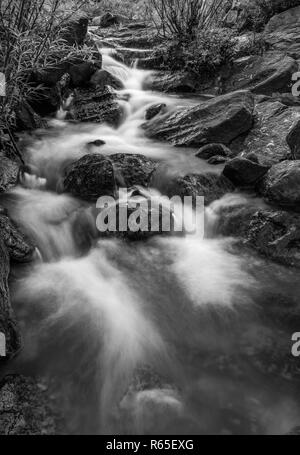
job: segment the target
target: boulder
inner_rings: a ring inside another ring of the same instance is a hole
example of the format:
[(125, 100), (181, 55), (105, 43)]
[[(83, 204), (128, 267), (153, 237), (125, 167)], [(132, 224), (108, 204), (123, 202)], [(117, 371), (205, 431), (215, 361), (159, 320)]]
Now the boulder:
[(103, 89), (78, 89), (75, 93), (75, 95), (71, 110), (67, 117), (80, 122), (84, 122), (107, 123), (113, 126), (118, 126), (121, 122), (123, 116), (123, 112), (120, 106), (116, 100), (116, 95), (107, 87)]
[(208, 143), (221, 143), (227, 145), (231, 143), (237, 137), (246, 132), (252, 127), (253, 119), (254, 97), (249, 91), (240, 91), (217, 97), (191, 108), (181, 108), (153, 119), (142, 126), (145, 130), (146, 136), (152, 138), (160, 140), (166, 140), (177, 146), (184, 146), (199, 147)]
[(19, 171), (20, 169), (19, 164), (4, 156), (0, 156), (0, 193), (2, 193), (8, 190), (13, 187), (18, 183), (19, 177)]
[(217, 165), (226, 163), (229, 159), (230, 158), (218, 155), (214, 155), (216, 156), (213, 156), (207, 160), (208, 164), (213, 165)]
[(292, 76), (298, 69), (298, 63), (292, 58), (283, 53), (269, 52), (261, 56), (249, 56), (240, 58), (234, 61), (231, 71), (224, 82), (223, 88), (226, 92), (235, 90), (248, 89), (256, 94), (271, 95), (276, 92), (281, 92), (286, 93), (291, 91), (292, 81)]
[(217, 233), (227, 236), (236, 236), (241, 237), (245, 246), (252, 248), (261, 254), (272, 260), (289, 266), (300, 267), (300, 215), (293, 213), (282, 211), (275, 211), (268, 209), (259, 209), (253, 206), (241, 206), (224, 207), (219, 214), (219, 220), (217, 228)]
[(5, 349), (6, 357), (0, 357), (0, 361), (3, 359), (9, 359), (16, 355), (16, 354), (21, 348), (21, 338), (18, 326), (13, 313), (10, 302), (10, 297), (8, 283), (8, 278), (10, 270), (10, 262), (9, 253), (1, 235), (0, 236), (0, 333), (5, 335)]
[(106, 142), (100, 139), (96, 139), (98, 140), (92, 141), (87, 144), (88, 148), (93, 147), (100, 147), (106, 144)]
[(80, 16), (74, 19), (73, 19), (64, 25), (63, 31), (60, 32), (60, 37), (66, 41), (71, 46), (75, 44), (79, 45), (83, 44), (87, 34), (88, 29), (88, 25), (89, 19), (85, 16)]
[(99, 23), (99, 26), (105, 28), (110, 27), (115, 25), (119, 25), (122, 21), (122, 16), (113, 14), (109, 12), (103, 14), (100, 19), (98, 23)]
[(49, 406), (49, 399), (43, 390), (45, 385), (36, 383), (33, 379), (19, 375), (8, 375), (3, 378), (0, 383), (0, 435), (54, 435), (56, 432), (56, 424), (54, 416)]
[(196, 91), (196, 82), (190, 74), (186, 72), (168, 72), (164, 71), (162, 72), (156, 72), (148, 76), (144, 82), (143, 89), (148, 90), (169, 93), (191, 93)]
[(286, 139), (292, 153), (292, 157), (295, 159), (300, 159), (300, 116), (299, 119), (294, 123), (289, 131)]
[(260, 191), (266, 200), (281, 207), (294, 210), (299, 212), (300, 206), (300, 160), (294, 161), (284, 161), (271, 167), (259, 187)]
[(5, 245), (11, 260), (15, 262), (24, 263), (31, 261), (33, 259), (35, 252), (35, 247), (31, 245), (28, 239), (23, 235), (9, 218), (3, 209), (1, 214), (0, 212), (0, 236)]
[(282, 51), (295, 58), (300, 59), (300, 9), (299, 2), (294, 2), (298, 4), (295, 8), (291, 8), (283, 12), (272, 17), (266, 27), (265, 32), (265, 39), (269, 47), (270, 47), (277, 51)]
[(145, 120), (150, 120), (159, 114), (164, 113), (167, 107), (165, 103), (158, 103), (149, 107), (146, 111), (145, 116)]
[(256, 183), (263, 178), (264, 175), (268, 172), (269, 168), (268, 166), (261, 165), (245, 158), (237, 157), (227, 162), (223, 171), (223, 175), (231, 181), (235, 186), (240, 187), (248, 187), (255, 186)]
[(71, 77), (70, 82), (72, 87), (80, 87), (89, 84), (93, 75), (94, 75), (100, 65), (100, 63), (96, 63), (92, 61), (86, 61), (81, 63), (73, 65), (70, 65), (68, 72), (69, 73)]
[(207, 160), (216, 156), (222, 157), (226, 157), (230, 156), (232, 152), (229, 148), (222, 144), (218, 143), (212, 143), (204, 146), (200, 148), (196, 155), (196, 157), (201, 158), (199, 159)]
[(91, 78), (90, 83), (95, 87), (103, 90), (106, 86), (109, 86), (117, 90), (120, 90), (124, 89), (124, 85), (122, 81), (118, 78), (110, 73), (109, 71), (103, 69), (99, 69), (101, 70), (96, 71)]
[(291, 154), (289, 147), (286, 141), (286, 137), (287, 133), (296, 120), (300, 118), (300, 111), (296, 108), (288, 107), (278, 102), (271, 102), (267, 101), (257, 105), (255, 111), (255, 124), (243, 143), (243, 150), (247, 153), (254, 153), (257, 157), (260, 163), (264, 165), (272, 165), (289, 158)]
[(148, 186), (151, 178), (157, 166), (156, 162), (142, 155), (124, 154), (120, 154), (122, 153), (108, 156), (97, 154), (90, 154), (83, 157), (66, 168), (64, 182), (64, 191), (69, 192), (75, 196), (91, 201), (95, 201), (101, 196), (107, 195), (113, 196), (117, 187), (128, 188), (137, 185), (144, 187)]
[(219, 199), (228, 193), (234, 191), (234, 187), (230, 181), (225, 177), (211, 172), (200, 174), (190, 174), (183, 176), (173, 178), (170, 182), (165, 183), (160, 187), (158, 184), (158, 189), (169, 197), (178, 196), (182, 198), (186, 196), (191, 196), (195, 202), (197, 196), (203, 196), (205, 205), (210, 205), (215, 200)]
[(46, 128), (47, 124), (46, 120), (42, 119), (33, 109), (27, 102), (23, 101), (23, 102), (19, 104), (18, 108), (15, 110), (16, 114), (16, 131), (30, 131), (41, 128)]

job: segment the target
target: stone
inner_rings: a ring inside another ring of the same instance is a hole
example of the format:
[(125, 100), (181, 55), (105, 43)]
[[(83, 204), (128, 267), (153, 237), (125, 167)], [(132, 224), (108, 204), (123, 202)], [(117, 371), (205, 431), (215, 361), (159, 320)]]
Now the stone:
[(66, 41), (71, 46), (75, 44), (79, 45), (83, 44), (87, 34), (88, 28), (88, 21), (89, 23), (88, 17), (83, 15), (74, 19), (73, 19), (66, 24), (64, 24), (64, 28), (63, 32), (60, 32), (60, 37)]
[(145, 120), (150, 120), (156, 116), (160, 114), (165, 112), (167, 107), (165, 103), (160, 103), (150, 106), (146, 111), (145, 116)]
[(22, 102), (18, 107), (15, 112), (16, 112), (16, 127), (17, 131), (30, 131), (41, 128), (47, 128), (47, 124), (46, 120), (42, 119), (32, 108), (28, 103)]
[(211, 158), (216, 156), (223, 157), (227, 157), (231, 155), (232, 153), (230, 149), (224, 145), (219, 143), (212, 143), (204, 146), (200, 148), (196, 155), (196, 157), (197, 157), (201, 159), (207, 160)]
[(19, 180), (19, 174), (20, 168), (19, 164), (12, 160), (4, 156), (0, 156), (0, 193), (2, 193), (17, 185), (17, 184)]
[(245, 158), (237, 157), (227, 162), (223, 171), (223, 175), (229, 180), (237, 187), (248, 187), (255, 186), (256, 183), (263, 178), (266, 173), (268, 172), (269, 168), (268, 166), (261, 165)]
[(229, 159), (230, 158), (218, 155), (214, 155), (216, 156), (213, 156), (207, 160), (208, 164), (213, 165), (217, 165), (226, 163)]
[(299, 4), (295, 8), (291, 8), (283, 12), (272, 17), (268, 23), (265, 30), (265, 39), (268, 46), (277, 51), (285, 52), (296, 59), (300, 59), (300, 8)]
[(300, 117), (292, 126), (289, 131), (286, 139), (292, 153), (292, 157), (295, 159), (300, 159)]
[(221, 96), (211, 99), (191, 108), (181, 108), (153, 119), (142, 125), (145, 131), (147, 137), (161, 140), (165, 140), (176, 146), (182, 146), (199, 147), (209, 143), (221, 143), (228, 146), (234, 139), (246, 132), (252, 127), (253, 119), (254, 97), (249, 91), (240, 91)]
[(0, 213), (0, 237), (4, 243), (6, 247), (10, 257), (11, 261), (15, 262), (22, 263), (30, 262), (34, 257), (35, 252), (35, 248), (26, 237), (23, 233), (21, 233), (8, 216), (5, 212)]
[(196, 88), (196, 82), (190, 74), (186, 72), (173, 72), (164, 71), (162, 72), (156, 72), (148, 76), (144, 82), (143, 87), (145, 90), (149, 90), (168, 93), (190, 93), (195, 92)]
[(113, 164), (115, 175), (118, 180), (120, 186), (127, 188), (138, 185), (144, 187), (148, 187), (150, 183), (152, 177), (158, 165), (156, 161), (143, 155), (135, 154), (127, 154), (117, 153), (119, 154), (110, 155), (109, 157)]
[(266, 175), (259, 187), (260, 192), (267, 201), (271, 203), (287, 209), (291, 209), (296, 211), (300, 211), (300, 160), (293, 161), (284, 161), (273, 166), (271, 168)]
[(90, 82), (92, 86), (95, 86), (96, 88), (103, 89), (107, 86), (109, 86), (117, 90), (120, 90), (124, 89), (124, 85), (122, 81), (118, 78), (110, 73), (109, 71), (103, 69), (99, 69), (101, 70), (96, 71), (91, 78)]

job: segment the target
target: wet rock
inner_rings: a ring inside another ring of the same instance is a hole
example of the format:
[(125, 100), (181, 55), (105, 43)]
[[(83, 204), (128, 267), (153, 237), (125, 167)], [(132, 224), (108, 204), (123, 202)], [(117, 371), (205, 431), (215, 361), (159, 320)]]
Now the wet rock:
[(96, 71), (91, 78), (90, 83), (94, 86), (100, 89), (104, 89), (106, 87), (104, 86), (109, 86), (117, 90), (121, 90), (125, 87), (123, 83), (120, 79), (113, 75), (108, 71), (103, 69), (100, 70)]
[(264, 165), (272, 165), (289, 158), (291, 154), (289, 147), (286, 141), (287, 133), (296, 120), (300, 118), (300, 111), (295, 108), (289, 108), (278, 102), (271, 103), (267, 101), (256, 106), (255, 113), (255, 122), (253, 127), (243, 144), (243, 150), (247, 153), (254, 153), (258, 158), (260, 163)]
[(193, 77), (189, 73), (183, 72), (167, 72), (163, 71), (165, 72), (160, 72), (149, 75), (146, 79), (144, 83), (144, 89), (149, 90), (168, 93), (190, 93), (195, 92), (196, 88), (196, 83)]
[(93, 75), (94, 75), (100, 65), (100, 63), (95, 64), (97, 63), (90, 61), (86, 61), (88, 62), (84, 62), (74, 65), (70, 65), (68, 72), (70, 74), (71, 78), (70, 82), (73, 87), (80, 87), (89, 84)]
[(97, 154), (89, 154), (68, 166), (65, 171), (65, 176), (63, 184), (64, 191), (68, 192), (77, 197), (79, 197), (89, 201), (96, 201), (99, 197), (104, 195), (113, 196), (115, 189), (115, 178), (113, 166), (111, 160), (104, 156)]
[(207, 160), (208, 164), (213, 165), (217, 165), (226, 163), (229, 159), (230, 158), (218, 155), (214, 155), (216, 156), (213, 156)]
[(151, 178), (155, 171), (158, 165), (156, 161), (147, 157), (143, 155), (135, 154), (124, 154), (120, 153), (118, 154), (110, 155), (109, 157), (113, 164), (114, 169), (116, 178), (118, 180), (119, 186), (123, 186), (124, 188), (128, 188), (137, 185), (144, 187), (148, 187), (150, 183)]
[(231, 143), (237, 137), (246, 132), (252, 127), (253, 119), (254, 97), (249, 91), (240, 91), (217, 97), (191, 108), (182, 108), (153, 119), (143, 125), (147, 137), (168, 141), (174, 145), (179, 146), (188, 146), (197, 147), (202, 146), (208, 143), (221, 143), (227, 145)]
[(10, 270), (10, 260), (8, 251), (1, 236), (0, 237), (0, 333), (4, 334), (5, 338), (5, 349), (6, 357), (0, 357), (0, 361), (3, 359), (11, 359), (21, 348), (21, 338), (18, 326), (13, 313), (10, 302), (10, 297), (8, 283), (8, 278)]
[(263, 178), (270, 168), (267, 166), (261, 165), (250, 160), (245, 158), (237, 157), (227, 162), (223, 171), (223, 175), (231, 181), (235, 186), (240, 187), (248, 187), (255, 186), (256, 183)]
[(270, 209), (259, 209), (253, 206), (241, 206), (224, 207), (219, 215), (218, 232), (226, 236), (240, 236), (245, 246), (252, 248), (261, 254), (275, 261), (289, 266), (300, 267), (300, 215), (294, 213), (282, 211), (274, 211)]
[(262, 56), (251, 56), (243, 57), (235, 61), (232, 67), (231, 73), (224, 83), (224, 90), (229, 91), (245, 89), (249, 89), (256, 94), (271, 95), (275, 92), (290, 92), (292, 84), (292, 76), (298, 69), (298, 64), (294, 59), (284, 54), (271, 52), (266, 53)]
[(0, 435), (55, 435), (56, 429), (55, 418), (48, 404), (48, 400), (46, 395), (34, 380), (20, 375), (7, 375), (0, 383)]
[(115, 94), (108, 88), (102, 89), (78, 89), (75, 94), (74, 101), (68, 118), (81, 122), (107, 123), (113, 126), (118, 126), (122, 120), (123, 114), (122, 110), (116, 99)]
[(150, 120), (156, 116), (161, 113), (164, 113), (166, 109), (166, 104), (164, 103), (159, 103), (152, 106), (147, 109), (145, 114), (145, 118), (147, 121)]
[(33, 259), (35, 252), (35, 247), (31, 245), (29, 241), (24, 234), (23, 235), (9, 218), (5, 212), (1, 213), (0, 211), (0, 237), (4, 243), (6, 247), (9, 254), (11, 260), (16, 262), (25, 263), (30, 261)]
[(300, 160), (294, 161), (284, 161), (273, 166), (268, 172), (259, 187), (262, 194), (267, 201), (278, 206), (299, 211), (300, 205)]
[(288, 133), (287, 138), (287, 143), (289, 146), (292, 153), (292, 157), (295, 159), (300, 159), (300, 117), (292, 126)]
[(39, 93), (40, 96), (38, 96), (34, 99), (30, 101), (30, 104), (33, 109), (35, 113), (43, 117), (44, 116), (55, 114), (59, 108), (61, 103), (60, 93), (57, 87), (43, 87), (37, 90), (37, 94)]
[(226, 177), (213, 173), (206, 173), (204, 174), (191, 174), (181, 177), (177, 177), (161, 188), (158, 188), (161, 192), (169, 197), (175, 196), (179, 196), (182, 198), (186, 196), (191, 196), (196, 201), (196, 196), (203, 196), (205, 205), (210, 205), (215, 200), (219, 199), (224, 196), (224, 195), (233, 191), (234, 187), (230, 181)]
[(149, 57), (139, 58), (139, 59), (137, 63), (137, 67), (140, 69), (151, 70), (158, 70), (162, 68), (164, 61), (162, 56), (147, 56)]
[[(123, 20), (122, 16), (113, 14), (109, 12), (108, 12), (104, 14), (103, 14), (99, 20), (98, 18), (98, 22), (100, 27), (106, 28), (115, 25), (119, 25)], [(98, 24), (95, 24), (93, 20), (93, 25), (98, 25)]]
[(88, 18), (85, 16), (81, 16), (72, 20), (68, 23), (64, 25), (64, 30), (60, 34), (61, 38), (65, 40), (70, 45), (75, 45), (73, 44), (81, 45), (83, 44), (87, 34), (88, 28)]
[(300, 59), (300, 6), (297, 6), (272, 17), (266, 27), (265, 32), (265, 38), (268, 45), (272, 48), (278, 51), (285, 51), (289, 55), (297, 59)]
[(196, 155), (198, 158), (202, 159), (207, 160), (215, 156), (226, 157), (230, 156), (232, 153), (230, 149), (224, 145), (219, 143), (212, 143), (204, 146), (200, 148)]
[(18, 164), (14, 161), (0, 154), (0, 193), (2, 193), (8, 190), (13, 187), (18, 183), (19, 177), (19, 172), (20, 168)]
[(17, 131), (30, 131), (41, 128), (46, 128), (47, 124), (46, 120), (42, 119), (32, 108), (28, 103), (22, 102), (16, 110), (16, 127)]
[(100, 139), (93, 141), (88, 143), (88, 145), (87, 143), (88, 147), (100, 147), (106, 144), (105, 141), (104, 141)]

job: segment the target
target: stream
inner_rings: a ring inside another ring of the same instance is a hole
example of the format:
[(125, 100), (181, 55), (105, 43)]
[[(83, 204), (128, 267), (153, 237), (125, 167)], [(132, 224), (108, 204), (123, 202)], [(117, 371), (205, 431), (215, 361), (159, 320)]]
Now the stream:
[(85, 155), (87, 143), (101, 138), (106, 143), (100, 150), (102, 154), (139, 153), (161, 161), (160, 179), (202, 171), (221, 172), (223, 166), (212, 166), (195, 157), (195, 150), (175, 148), (146, 138), (141, 128), (147, 108), (156, 103), (164, 103), (171, 109), (181, 106), (191, 106), (200, 102), (198, 98), (187, 98), (144, 91), (142, 85), (149, 72), (128, 67), (114, 59), (110, 50), (106, 48), (103, 53), (103, 67), (122, 80), (125, 86), (120, 95), (129, 96), (129, 101), (119, 101), (126, 112), (123, 124), (117, 129), (104, 125), (67, 123), (62, 112), (51, 123), (50, 130), (37, 134), (28, 141), (26, 160), (32, 171), (20, 186), (1, 196), (1, 205), (8, 208), (11, 217), (33, 240), (38, 248), (36, 261), (32, 264), (13, 267), (11, 279), (12, 300), (24, 337), (24, 351), (9, 365), (9, 371), (45, 378), (56, 409), (63, 416), (60, 433), (78, 434), (284, 434), (300, 424), (300, 408), (299, 385), (300, 361), (291, 357), (291, 335), (300, 328), (293, 316), (299, 306), (300, 284), (297, 272), (274, 263), (241, 249), (235, 239), (215, 237), (214, 227), (218, 220), (218, 208), (229, 204), (250, 203), (252, 195), (234, 193), (225, 197), (206, 208), (206, 234), (204, 239), (191, 234), (183, 237), (156, 236), (144, 242), (128, 242), (118, 239), (98, 239), (92, 205), (58, 191), (65, 166)]

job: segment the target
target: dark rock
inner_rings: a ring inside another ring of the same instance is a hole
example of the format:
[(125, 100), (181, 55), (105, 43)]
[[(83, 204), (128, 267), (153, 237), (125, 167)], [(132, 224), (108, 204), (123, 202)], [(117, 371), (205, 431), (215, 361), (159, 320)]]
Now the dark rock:
[(144, 83), (144, 89), (149, 90), (168, 93), (190, 93), (195, 92), (196, 88), (196, 82), (190, 74), (186, 72), (165, 72), (159, 72), (149, 75), (146, 79)]
[(80, 197), (89, 201), (95, 201), (102, 195), (113, 196), (115, 189), (115, 178), (113, 165), (110, 159), (105, 156), (97, 154), (89, 154), (68, 166), (65, 171), (65, 176), (63, 184), (64, 191), (68, 192), (77, 197)]
[(100, 147), (106, 144), (105, 141), (104, 141), (100, 139), (93, 141), (88, 143), (87, 145), (90, 147)]
[(31, 261), (33, 258), (35, 253), (35, 249), (33, 245), (31, 245), (27, 238), (21, 233), (5, 213), (0, 213), (0, 237), (4, 243), (6, 247), (9, 254), (11, 260), (16, 262), (25, 263)]
[(300, 7), (299, 4), (294, 8), (288, 9), (288, 10), (272, 17), (266, 27), (265, 32), (265, 38), (268, 46), (278, 51), (288, 52), (287, 54), (297, 59), (300, 59)]
[(237, 157), (227, 162), (223, 171), (223, 175), (231, 181), (235, 186), (240, 187), (245, 187), (254, 186), (258, 181), (262, 179), (264, 175), (268, 172), (269, 168), (268, 166), (264, 166), (254, 162), (245, 158)]
[(38, 115), (32, 108), (28, 103), (22, 102), (16, 110), (16, 127), (17, 131), (30, 131), (41, 128), (47, 128), (47, 122)]
[(161, 113), (164, 113), (166, 109), (166, 104), (164, 103), (159, 103), (152, 106), (147, 109), (145, 114), (145, 118), (147, 121), (150, 120), (156, 116)]
[(61, 99), (59, 91), (57, 87), (42, 87), (41, 89), (37, 89), (37, 93), (41, 96), (36, 96), (35, 99), (30, 101), (30, 104), (33, 109), (35, 113), (41, 116), (47, 116), (53, 114), (57, 112), (61, 104)]
[(300, 119), (298, 119), (292, 126), (288, 133), (287, 138), (287, 143), (291, 149), (292, 155), (294, 159), (300, 159)]
[[(8, 279), (10, 268), (9, 254), (1, 235), (0, 238), (0, 333), (4, 334), (6, 343), (5, 350), (6, 356), (2, 359), (11, 359), (21, 348), (21, 339), (19, 329), (12, 310), (10, 302), (10, 297), (8, 283)], [(1, 424), (0, 426), (0, 432), (1, 430)]]
[(234, 191), (234, 188), (230, 181), (226, 179), (226, 177), (213, 173), (206, 173), (204, 174), (189, 174), (183, 177), (177, 177), (161, 188), (158, 188), (161, 192), (169, 197), (178, 196), (182, 198), (185, 196), (192, 196), (193, 200), (196, 200), (196, 196), (203, 196), (205, 205), (210, 205), (215, 200), (219, 199), (228, 193)]
[(113, 126), (118, 126), (121, 122), (123, 115), (122, 109), (116, 100), (116, 96), (108, 87), (103, 90), (99, 89), (78, 89), (75, 94), (74, 101), (68, 118), (76, 120), (80, 122), (84, 122), (107, 123)]
[(231, 143), (237, 137), (246, 132), (252, 127), (253, 119), (254, 98), (250, 92), (244, 91), (240, 91), (217, 97), (191, 108), (182, 108), (151, 120), (143, 125), (147, 136), (151, 138), (162, 140), (166, 140), (177, 146), (187, 146), (198, 147), (208, 143), (221, 143), (227, 145)]
[(136, 185), (148, 187), (152, 176), (157, 167), (157, 163), (153, 160), (142, 155), (136, 154), (124, 154), (120, 153), (118, 154), (110, 155), (109, 157), (113, 164), (115, 175), (119, 182), (119, 185), (125, 188), (129, 188)]
[(80, 87), (89, 84), (92, 77), (95, 73), (97, 71), (97, 67), (99, 67), (99, 64), (96, 65), (94, 62), (90, 61), (86, 61), (75, 65), (70, 65), (68, 72), (70, 74), (71, 78), (71, 85), (74, 87)]
[(278, 206), (299, 211), (300, 207), (300, 160), (294, 161), (284, 161), (273, 166), (268, 172), (259, 187), (262, 194), (267, 201)]
[(99, 23), (100, 27), (107, 28), (105, 27), (110, 27), (114, 25), (118, 25), (122, 22), (122, 18), (120, 15), (116, 15), (109, 12), (107, 12), (101, 16)]
[(125, 87), (123, 83), (120, 79), (113, 75), (108, 71), (103, 69), (101, 69), (95, 72), (90, 81), (91, 85), (92, 85), (100, 89), (104, 89), (107, 85), (117, 90), (121, 90)]
[(245, 140), (243, 144), (243, 150), (247, 153), (253, 153), (257, 156), (260, 163), (264, 165), (272, 165), (289, 158), (291, 153), (286, 140), (286, 136), (288, 131), (299, 117), (299, 111), (294, 108), (289, 108), (277, 102), (272, 103), (267, 101), (257, 105), (255, 110), (256, 116), (254, 126)]
[(162, 56), (147, 56), (149, 57), (140, 58), (138, 59), (137, 66), (139, 69), (152, 70), (159, 70), (163, 66), (164, 60)]
[(229, 159), (230, 158), (218, 155), (214, 155), (216, 156), (213, 156), (207, 160), (208, 164), (213, 165), (217, 165), (226, 163)]
[(19, 164), (4, 156), (0, 156), (0, 193), (2, 193), (8, 190), (13, 187), (18, 183), (19, 177), (19, 171), (20, 169)]
[(241, 58), (235, 61), (232, 67), (231, 74), (224, 83), (224, 90), (229, 91), (247, 89), (251, 90), (255, 94), (271, 95), (275, 92), (290, 92), (292, 84), (292, 76), (298, 69), (298, 64), (294, 59), (284, 54), (271, 52), (260, 56), (249, 56)]
[(48, 399), (45, 393), (33, 379), (18, 375), (9, 375), (4, 377), (0, 383), (0, 435), (54, 435), (56, 431), (56, 425), (54, 416), (48, 404)]
[(204, 146), (200, 148), (196, 155), (198, 158), (206, 160), (211, 158), (215, 156), (218, 156), (227, 157), (231, 155), (231, 151), (229, 148), (222, 144), (218, 143), (212, 143)]
[(64, 26), (64, 30), (60, 33), (60, 37), (64, 39), (70, 45), (75, 45), (73, 44), (81, 45), (83, 44), (87, 34), (88, 28), (88, 17), (82, 16), (72, 20)]

